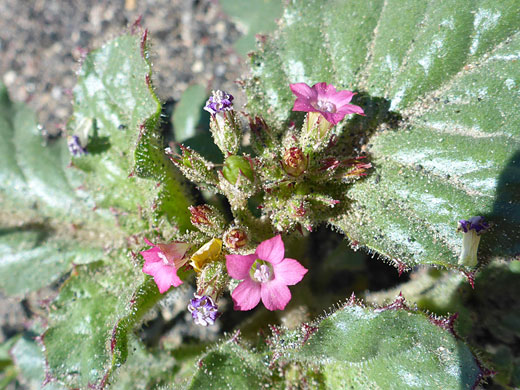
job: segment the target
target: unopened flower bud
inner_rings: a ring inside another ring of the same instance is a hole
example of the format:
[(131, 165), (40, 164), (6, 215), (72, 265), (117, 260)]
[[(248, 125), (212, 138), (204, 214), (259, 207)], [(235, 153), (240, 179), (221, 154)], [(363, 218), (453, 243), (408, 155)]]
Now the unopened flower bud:
[(230, 183), (236, 185), (240, 175), (251, 182), (254, 182), (254, 174), (253, 165), (251, 159), (245, 156), (241, 156), (233, 155), (226, 158), (222, 172), (225, 179)]
[(249, 123), (252, 136), (251, 139), (251, 145), (258, 155), (261, 155), (265, 149), (272, 147), (274, 142), (272, 134), (267, 124), (263, 118), (257, 116), (256, 118), (249, 117)]
[(241, 228), (233, 227), (225, 233), (224, 238), (224, 242), (227, 247), (233, 250), (237, 250), (243, 247), (247, 244), (249, 240), (247, 232)]
[(221, 90), (212, 91), (212, 95), (208, 100), (204, 109), (211, 114), (210, 128), (216, 145), (217, 145), (224, 155), (237, 154), (240, 144), (240, 138), (241, 132), (232, 106), (233, 96)]
[(294, 177), (299, 177), (304, 173), (307, 168), (308, 164), (308, 160), (307, 156), (303, 153), (301, 149), (297, 147), (291, 147), (285, 151), (285, 153), (283, 157), (282, 166), (286, 173)]
[(224, 216), (217, 210), (213, 206), (205, 205), (200, 205), (198, 206), (190, 206), (189, 209), (191, 215), (190, 219), (193, 225), (203, 232), (211, 236), (221, 235), (225, 227), (226, 223)]
[(170, 160), (175, 164), (188, 179), (200, 185), (215, 185), (217, 182), (217, 176), (213, 169), (213, 164), (208, 161), (195, 151), (187, 147), (180, 145), (182, 155), (175, 157), (170, 155)]
[(457, 230), (463, 232), (464, 234), (461, 251), (458, 264), (461, 265), (473, 267), (477, 265), (477, 253), (480, 240), (480, 235), (486, 231), (491, 226), (480, 216), (470, 218), (469, 220), (460, 220)]

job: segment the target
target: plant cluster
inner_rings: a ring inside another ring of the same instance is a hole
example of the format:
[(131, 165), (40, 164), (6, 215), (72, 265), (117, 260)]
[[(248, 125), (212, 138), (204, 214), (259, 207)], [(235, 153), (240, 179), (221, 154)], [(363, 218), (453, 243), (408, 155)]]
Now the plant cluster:
[[(139, 26), (85, 56), (74, 92), (74, 114), (67, 126), (69, 138), (43, 143), (34, 115), (23, 104), (10, 101), (4, 86), (0, 90), (0, 198), (2, 202), (0, 237), (0, 289), (20, 298), (45, 286), (61, 284), (57, 296), (38, 307), (38, 320), (0, 346), (0, 355), (5, 383), (21, 376), (46, 389), (82, 388), (184, 388), (363, 389), (475, 389), (492, 376), (495, 385), (509, 390), (520, 385), (518, 292), (520, 268), (515, 260), (519, 252), (519, 99), (520, 5), (515, 0), (498, 2), (424, 1), (325, 2), (293, 0), (286, 5), (275, 33), (259, 37), (257, 50), (251, 54), (251, 76), (240, 82), (248, 96), (244, 111), (234, 106), (234, 96), (220, 90), (189, 95), (185, 110), (204, 105), (210, 127), (184, 139), (167, 129), (166, 110), (153, 91), (148, 32)], [(413, 276), (388, 291), (366, 291), (364, 303), (349, 292), (369, 290), (369, 277), (383, 278), (383, 272), (373, 274), (343, 246), (330, 250), (325, 227), (340, 234), (353, 249), (363, 249)], [(161, 306), (172, 311), (161, 320), (178, 333), (168, 336), (144, 325)], [(215, 344), (185, 342), (219, 329), (222, 323), (235, 330), (232, 336)], [(338, 303), (322, 317), (310, 319), (332, 300)], [(236, 311), (221, 312), (230, 299)], [(247, 319), (230, 325), (239, 316), (250, 310)]]

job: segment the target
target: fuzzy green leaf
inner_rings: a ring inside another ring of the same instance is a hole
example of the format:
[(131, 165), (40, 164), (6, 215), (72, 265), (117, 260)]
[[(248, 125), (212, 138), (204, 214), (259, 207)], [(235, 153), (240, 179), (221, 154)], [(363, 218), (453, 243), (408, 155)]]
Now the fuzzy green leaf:
[(72, 264), (83, 264), (99, 260), (103, 255), (103, 251), (99, 248), (86, 246), (75, 241), (54, 235), (50, 226), (36, 225), (25, 228), (0, 229), (0, 272), (3, 276), (0, 280), (0, 289), (5, 293), (11, 295), (22, 295), (37, 290), (54, 282), (71, 269)]
[[(73, 159), (74, 165), (84, 171), (85, 187), (92, 192), (96, 207), (108, 209), (119, 217), (120, 222), (133, 232), (147, 228), (147, 216), (155, 224), (162, 215), (183, 229), (190, 226), (187, 208), (190, 203), (187, 193), (179, 181), (180, 175), (165, 155), (160, 125), (161, 106), (151, 87), (151, 68), (147, 58), (146, 34), (142, 36), (135, 34), (118, 37), (87, 56), (79, 73), (78, 84), (75, 88), (74, 118), (71, 124), (72, 132), (80, 136), (88, 135), (87, 155)], [(159, 180), (162, 184), (159, 195), (155, 200), (156, 184)], [(177, 202), (170, 202), (173, 197)]]
[(238, 390), (250, 388), (251, 389), (267, 386), (270, 381), (270, 372), (266, 366), (262, 361), (260, 355), (244, 348), (232, 340), (230, 340), (209, 351), (200, 358), (197, 364), (198, 368), (186, 389), (193, 390), (207, 388)]
[(235, 389), (273, 386), (297, 387), (304, 379), (312, 388), (327, 389), (387, 389), (391, 390), (418, 389), (468, 389), (480, 382), (483, 372), (469, 348), (448, 330), (435, 324), (423, 313), (410, 311), (399, 298), (390, 308), (367, 308), (353, 304), (348, 304), (324, 318), (302, 326), (299, 330), (276, 330), (266, 346), (255, 349), (244, 347), (235, 337), (215, 347), (201, 357), (197, 365), (198, 369), (187, 388), (194, 389), (215, 387)]
[[(126, 361), (128, 354), (128, 334), (147, 311), (162, 297), (158, 292), (154, 282), (130, 265), (112, 258), (107, 267), (101, 262), (77, 267), (72, 276), (63, 286), (56, 300), (52, 303), (48, 330), (43, 334), (47, 360), (51, 375), (68, 386), (85, 388), (88, 384), (105, 384), (113, 369)], [(117, 252), (118, 257), (125, 255)]]
[(483, 236), (479, 256), (482, 263), (494, 258), (511, 257), (520, 250), (520, 164), (520, 101), (518, 97), (520, 81), (519, 53), (520, 49), (520, 4), (513, 0), (503, 2), (451, 0), (442, 2), (397, 0), (350, 1), (294, 0), (285, 9), (278, 31), (251, 58), (252, 77), (246, 85), (250, 110), (265, 117), (275, 127), (288, 120), (301, 120), (302, 114), (291, 112), (294, 99), (288, 83), (305, 82), (311, 85), (318, 82), (332, 83), (340, 89), (358, 90), (355, 102), (365, 108), (368, 117), (348, 119), (340, 143), (348, 145), (347, 153), (356, 153), (354, 148), (366, 147), (374, 168), (367, 178), (355, 182), (347, 194), (352, 199), (344, 215), (331, 219), (331, 224), (343, 231), (352, 241), (376, 251), (397, 263), (441, 265), (445, 267), (463, 269), (458, 263), (462, 237), (456, 230), (458, 220), (482, 215), (495, 224), (495, 230)]
[(462, 341), (456, 339), (446, 330), (430, 322), (426, 316), (401, 309), (376, 310), (355, 306), (347, 306), (316, 324), (317, 330), (301, 348), (293, 352), (292, 357), (307, 364), (320, 366), (327, 389), (347, 388), (352, 389), (382, 388), (387, 389), (468, 389), (480, 380), (481, 372), (472, 354)]
[(0, 145), (0, 199), (4, 205), (2, 215), (12, 210), (29, 209), (36, 213), (45, 215), (77, 217), (86, 210), (79, 205), (74, 189), (76, 185), (68, 179), (67, 175), (69, 155), (65, 141), (60, 139), (46, 145), (41, 135), (35, 115), (25, 104), (12, 102), (9, 98), (6, 88), (0, 83), (0, 137), (2, 141)]

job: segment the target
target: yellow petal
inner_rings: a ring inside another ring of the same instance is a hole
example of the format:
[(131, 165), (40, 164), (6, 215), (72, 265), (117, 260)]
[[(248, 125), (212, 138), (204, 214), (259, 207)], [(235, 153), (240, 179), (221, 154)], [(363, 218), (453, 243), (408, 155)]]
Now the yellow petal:
[(220, 255), (222, 247), (222, 240), (214, 238), (205, 244), (191, 256), (191, 264), (195, 270), (195, 271), (200, 272), (204, 266), (204, 265), (217, 259)]

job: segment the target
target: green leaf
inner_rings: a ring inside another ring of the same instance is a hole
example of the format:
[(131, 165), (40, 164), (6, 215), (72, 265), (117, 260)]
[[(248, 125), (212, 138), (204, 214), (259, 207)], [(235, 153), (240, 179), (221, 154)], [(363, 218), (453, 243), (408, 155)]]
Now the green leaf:
[(412, 275), (409, 281), (389, 290), (368, 294), (367, 300), (374, 303), (381, 304), (388, 301), (401, 290), (411, 304), (416, 305), (421, 309), (440, 314), (457, 313), (456, 329), (458, 334), (462, 335), (468, 343), (479, 347), (478, 353), (497, 374), (493, 378), (493, 382), (512, 388), (518, 387), (520, 383), (513, 373), (517, 355), (514, 351), (514, 342), (520, 335), (520, 302), (516, 298), (520, 281), (520, 275), (510, 268), (515, 263), (493, 262), (475, 277), (475, 290), (470, 286), (462, 275), (440, 270), (422, 269)]
[(133, 339), (130, 345), (133, 351), (126, 363), (115, 371), (116, 374), (107, 389), (113, 390), (122, 389), (120, 390), (137, 389), (154, 389), (160, 386), (167, 386), (171, 381), (176, 368), (176, 361), (170, 356), (163, 351), (155, 351), (154, 353), (147, 351), (143, 344)]
[[(101, 262), (83, 266), (78, 266), (71, 276), (63, 286), (56, 300), (52, 303), (48, 330), (43, 334), (47, 361), (51, 375), (68, 386), (85, 388), (88, 384), (99, 385), (106, 383), (114, 368), (124, 363), (128, 355), (128, 334), (142, 317), (161, 297), (152, 279), (144, 275), (130, 264), (130, 259), (123, 263), (114, 256), (109, 261), (109, 265), (105, 265)], [(125, 254), (117, 253), (119, 257)]]
[(40, 133), (35, 114), (25, 104), (12, 102), (9, 98), (6, 88), (0, 83), (0, 136), (3, 140), (0, 144), (0, 199), (4, 205), (2, 214), (6, 213), (13, 209), (19, 211), (28, 209), (33, 211), (37, 210), (38, 214), (75, 218), (85, 212), (85, 207), (81, 207), (74, 190), (74, 183), (70, 181), (67, 175), (67, 167), (69, 154), (65, 141), (60, 139), (46, 145)]
[(186, 389), (192, 389), (215, 388), (220, 389), (239, 390), (248, 388), (253, 389), (258, 388), (262, 385), (268, 386), (270, 382), (270, 372), (259, 355), (243, 347), (232, 339), (223, 343), (209, 351), (200, 358), (197, 364), (197, 370)]
[(224, 12), (230, 16), (233, 21), (237, 24), (238, 28), (244, 35), (237, 40), (233, 45), (236, 51), (245, 57), (250, 51), (254, 50), (256, 41), (255, 35), (261, 33), (271, 33), (276, 27), (276, 21), (282, 14), (282, 0), (260, 0), (252, 2), (245, 0), (220, 0), (220, 4)]
[(203, 116), (207, 124), (209, 125), (209, 115), (204, 115), (203, 107), (208, 97), (208, 94), (204, 86), (197, 84), (189, 86), (183, 93), (180, 100), (175, 106), (172, 116), (172, 120), (174, 132), (175, 141), (181, 143), (190, 138), (195, 136), (197, 132), (197, 128)]
[(362, 146), (367, 150), (374, 168), (368, 177), (352, 184), (348, 194), (352, 201), (344, 215), (331, 219), (331, 223), (358, 244), (363, 245), (402, 265), (431, 264), (464, 270), (458, 263), (462, 237), (456, 230), (458, 220), (482, 215), (495, 224), (495, 229), (482, 237), (479, 258), (483, 264), (493, 258), (510, 258), (520, 250), (520, 210), (518, 206), (520, 190), (520, 102), (518, 98), (520, 70), (517, 63), (520, 50), (520, 4), (513, 0), (503, 2), (451, 0), (440, 2), (397, 0), (349, 1), (295, 0), (286, 7), (277, 32), (251, 57), (252, 77), (246, 85), (250, 111), (263, 116), (275, 127), (288, 120), (301, 120), (301, 113), (290, 112), (295, 99), (289, 88), (290, 83), (305, 82), (311, 85), (318, 82), (329, 82), (340, 88), (360, 91), (355, 102), (365, 108), (367, 118), (354, 117), (346, 122), (340, 144), (347, 146), (347, 154)]
[(471, 351), (460, 338), (455, 337), (446, 327), (437, 325), (423, 313), (412, 311), (405, 306), (403, 298), (398, 298), (393, 304), (382, 308), (366, 308), (352, 301), (324, 318), (303, 325), (297, 330), (286, 330), (276, 329), (266, 345), (256, 349), (241, 345), (236, 335), (232, 339), (213, 348), (201, 357), (197, 365), (198, 369), (187, 388), (194, 389), (214, 387), (236, 389), (257, 388), (259, 384), (276, 388), (298, 386), (303, 380), (319, 389), (436, 389), (468, 389), (479, 383), (484, 374)]
[[(151, 67), (147, 59), (148, 53), (145, 33), (142, 35), (124, 35), (109, 42), (101, 48), (92, 52), (87, 56), (79, 73), (78, 84), (75, 88), (74, 116), (71, 124), (72, 132), (82, 137), (86, 131), (87, 155), (73, 159), (74, 165), (84, 171), (84, 185), (91, 193), (97, 207), (107, 209), (118, 217), (118, 221), (131, 233), (148, 228), (147, 219), (155, 225), (163, 216), (183, 229), (190, 226), (187, 208), (191, 201), (180, 181), (181, 177), (165, 154), (160, 125), (161, 106), (151, 87)], [(163, 184), (157, 197), (156, 185), (158, 181)], [(177, 202), (170, 202), (173, 197)]]
[(61, 237), (62, 233), (53, 232), (51, 227), (43, 225), (34, 225), (20, 228), (0, 229), (0, 274), (4, 275), (0, 280), (0, 290), (9, 295), (22, 295), (37, 290), (54, 282), (71, 269), (72, 264), (83, 264), (99, 260), (103, 255), (102, 249), (94, 247), (89, 247), (74, 240)]
[(322, 368), (327, 388), (334, 389), (342, 388), (357, 389), (375, 388), (394, 389), (468, 389), (480, 380), (481, 371), (469, 349), (447, 331), (433, 324), (423, 315), (400, 309), (375, 310), (356, 306), (347, 306), (319, 322), (317, 330), (299, 351), (295, 352), (295, 356), (309, 364), (319, 364)]

